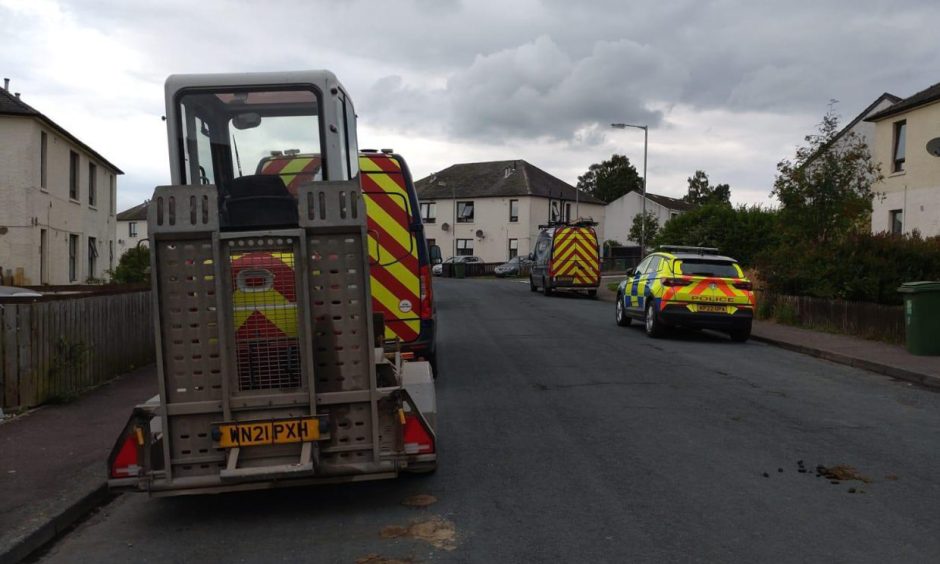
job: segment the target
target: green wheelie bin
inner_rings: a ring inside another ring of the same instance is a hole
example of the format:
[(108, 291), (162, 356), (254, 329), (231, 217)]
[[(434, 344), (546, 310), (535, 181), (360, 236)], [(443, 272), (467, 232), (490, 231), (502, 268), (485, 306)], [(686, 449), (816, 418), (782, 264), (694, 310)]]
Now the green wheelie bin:
[(907, 351), (916, 355), (940, 355), (940, 281), (920, 281), (903, 283), (898, 290), (903, 295), (904, 303)]

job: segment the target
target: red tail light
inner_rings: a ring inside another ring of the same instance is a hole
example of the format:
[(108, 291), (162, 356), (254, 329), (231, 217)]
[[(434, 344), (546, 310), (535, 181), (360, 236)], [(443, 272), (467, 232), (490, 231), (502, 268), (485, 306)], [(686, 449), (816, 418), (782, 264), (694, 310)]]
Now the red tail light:
[(663, 286), (672, 287), (680, 287), (689, 285), (692, 281), (680, 278), (666, 278), (662, 280)]
[(403, 433), (404, 439), (404, 449), (406, 454), (429, 454), (435, 452), (435, 445), (432, 437), (417, 416), (406, 414)]
[(110, 472), (110, 478), (120, 478), (135, 477), (139, 475), (140, 468), (138, 456), (139, 436), (138, 438), (139, 429), (133, 428), (124, 438), (120, 448), (111, 465)]
[(742, 280), (743, 281), (738, 281), (733, 283), (734, 287), (741, 290), (750, 291), (752, 290), (752, 284), (750, 281), (746, 281)]
[(431, 270), (429, 266), (425, 265), (420, 267), (419, 273), (420, 289), (420, 317), (423, 319), (431, 319), (433, 314), (432, 303), (433, 298), (431, 280)]

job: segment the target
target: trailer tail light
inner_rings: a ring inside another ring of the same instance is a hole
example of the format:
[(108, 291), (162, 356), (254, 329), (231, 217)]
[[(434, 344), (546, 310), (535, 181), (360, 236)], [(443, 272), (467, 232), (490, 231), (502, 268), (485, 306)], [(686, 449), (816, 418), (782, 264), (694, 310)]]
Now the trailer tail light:
[(421, 420), (417, 416), (410, 414), (404, 414), (404, 428), (403, 432), (405, 453), (410, 455), (419, 454), (430, 454), (435, 452), (435, 444), (432, 436), (425, 427)]
[(125, 435), (119, 449), (113, 459), (110, 469), (110, 478), (120, 478), (137, 477), (141, 468), (139, 464), (139, 448), (143, 441), (142, 430), (138, 427), (132, 427)]
[(746, 281), (742, 280), (743, 281), (737, 281), (733, 283), (734, 287), (741, 290), (750, 291), (752, 290), (752, 284), (750, 281)]
[(692, 281), (680, 278), (665, 278), (661, 281), (663, 286), (672, 287), (680, 287), (689, 285)]
[(433, 315), (432, 302), (431, 270), (428, 264), (420, 267), (419, 275), (420, 287), (420, 317), (423, 319), (432, 319)]

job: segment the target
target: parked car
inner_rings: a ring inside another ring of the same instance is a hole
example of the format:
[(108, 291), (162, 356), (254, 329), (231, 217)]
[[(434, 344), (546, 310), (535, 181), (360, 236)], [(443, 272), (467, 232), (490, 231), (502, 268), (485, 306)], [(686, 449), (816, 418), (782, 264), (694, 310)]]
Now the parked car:
[(522, 270), (530, 266), (532, 262), (527, 257), (521, 256), (516, 256), (505, 263), (495, 267), (494, 272), (495, 276), (498, 277), (519, 276)]
[(744, 342), (750, 337), (755, 302), (751, 284), (734, 258), (718, 255), (714, 248), (664, 246), (644, 259), (635, 270), (628, 271), (627, 277), (618, 287), (616, 305), (616, 323), (621, 326), (630, 325), (632, 318), (644, 322), (646, 333), (653, 338), (663, 336), (671, 326), (714, 329), (727, 332), (733, 341)]
[(0, 298), (6, 298), (11, 297), (18, 298), (41, 297), (43, 294), (30, 289), (11, 286), (0, 286)]
[(441, 276), (443, 272), (443, 264), (460, 263), (483, 263), (482, 259), (476, 256), (458, 256), (454, 257), (450, 257), (441, 263), (437, 264), (432, 267), (432, 274), (436, 276)]

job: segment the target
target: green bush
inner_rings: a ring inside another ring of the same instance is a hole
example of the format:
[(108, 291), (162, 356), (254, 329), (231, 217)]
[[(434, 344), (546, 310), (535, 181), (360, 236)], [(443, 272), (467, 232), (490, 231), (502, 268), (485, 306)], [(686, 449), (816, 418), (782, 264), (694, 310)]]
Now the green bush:
[(717, 203), (698, 207), (667, 221), (653, 242), (657, 245), (681, 245), (717, 247), (721, 252), (738, 260), (742, 266), (748, 267), (756, 265), (760, 256), (770, 250), (778, 241), (776, 225), (777, 211), (757, 206), (744, 206), (732, 207), (726, 204)]
[(112, 282), (121, 284), (146, 283), (150, 281), (149, 271), (150, 265), (149, 248), (142, 246), (128, 249), (121, 257), (117, 266), (112, 273)]

